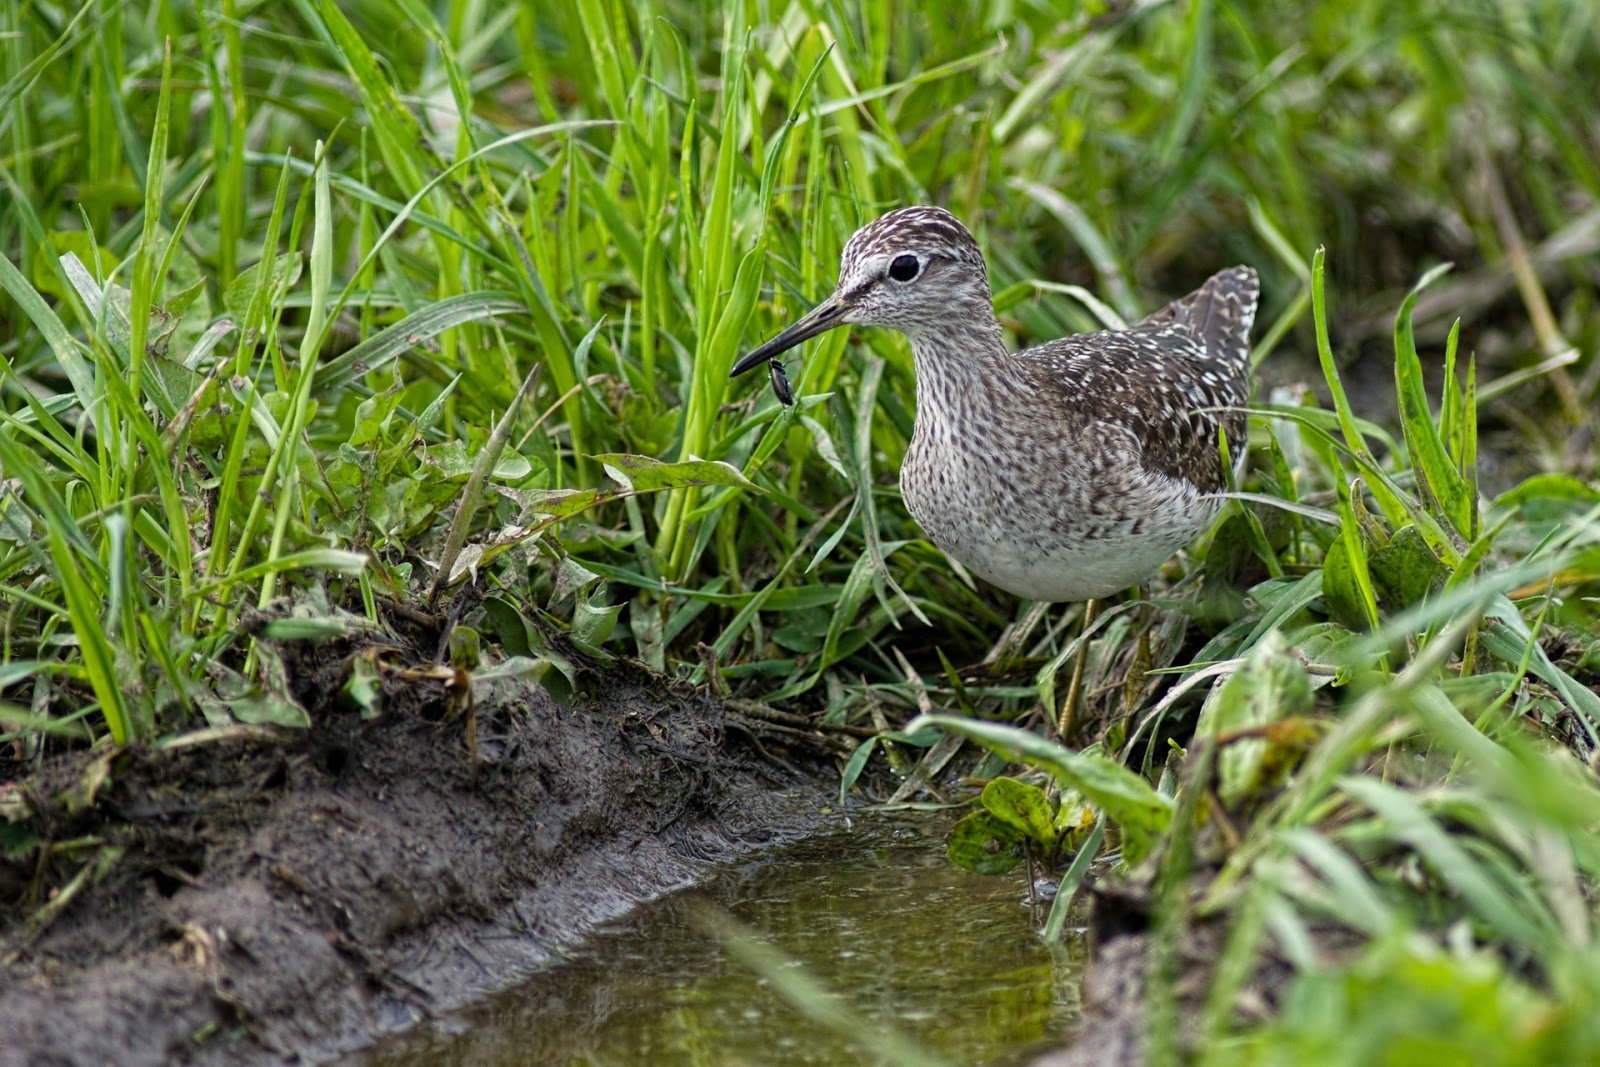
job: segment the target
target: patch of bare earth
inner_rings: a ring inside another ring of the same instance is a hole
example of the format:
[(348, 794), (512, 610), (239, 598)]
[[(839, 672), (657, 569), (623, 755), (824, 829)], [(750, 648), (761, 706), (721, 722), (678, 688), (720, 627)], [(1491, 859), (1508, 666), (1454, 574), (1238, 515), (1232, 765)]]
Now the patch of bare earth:
[[(0, 1065), (315, 1062), (509, 984), (602, 921), (640, 901), (692, 882), (713, 863), (814, 830), (824, 817), (825, 789), (791, 764), (808, 759), (805, 734), (742, 719), (716, 700), (627, 666), (585, 671), (571, 704), (558, 704), (540, 687), (509, 678), (477, 685), (475, 762), (469, 755), (468, 718), (443, 682), (388, 680), (387, 712), (368, 719), (336, 698), (342, 673), (363, 650), (348, 640), (302, 652), (295, 674), (315, 727), (267, 738), (242, 737), (159, 751), (137, 747), (99, 756), (107, 776), (89, 798), (94, 755), (58, 760), (26, 779), (0, 784), (49, 848), (0, 862)], [(80, 889), (60, 897), (80, 873)]]

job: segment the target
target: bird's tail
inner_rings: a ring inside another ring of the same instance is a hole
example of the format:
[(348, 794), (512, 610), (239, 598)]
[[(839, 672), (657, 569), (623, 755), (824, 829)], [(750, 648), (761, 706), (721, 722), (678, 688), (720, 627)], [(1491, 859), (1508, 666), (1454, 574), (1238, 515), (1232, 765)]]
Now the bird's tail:
[(1138, 326), (1159, 326), (1175, 323), (1188, 325), (1202, 336), (1209, 357), (1243, 368), (1249, 357), (1249, 336), (1255, 317), (1259, 295), (1259, 284), (1256, 272), (1250, 267), (1241, 265), (1218, 272), (1195, 291), (1167, 305), (1141, 322)]

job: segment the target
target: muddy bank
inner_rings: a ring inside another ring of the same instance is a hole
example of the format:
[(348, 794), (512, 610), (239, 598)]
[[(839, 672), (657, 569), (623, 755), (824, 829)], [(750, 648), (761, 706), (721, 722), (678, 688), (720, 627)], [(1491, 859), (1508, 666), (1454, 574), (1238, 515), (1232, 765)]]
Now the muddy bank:
[(813, 758), (803, 737), (739, 717), (715, 700), (626, 667), (586, 671), (571, 702), (557, 705), (540, 687), (510, 678), (477, 685), (475, 723), (444, 683), (408, 679), (380, 715), (368, 719), (335, 698), (337, 672), (363, 650), (338, 643), (318, 649), (319, 669), (302, 672), (315, 728), (270, 737), (237, 737), (163, 751), (140, 749), (61, 760), (30, 780), (0, 784), (0, 803), (48, 847), (0, 858), (0, 1065), (315, 1062), (501, 987), (633, 903), (690, 882), (711, 864), (759, 846), (795, 838), (826, 823), (826, 789), (797, 766)]

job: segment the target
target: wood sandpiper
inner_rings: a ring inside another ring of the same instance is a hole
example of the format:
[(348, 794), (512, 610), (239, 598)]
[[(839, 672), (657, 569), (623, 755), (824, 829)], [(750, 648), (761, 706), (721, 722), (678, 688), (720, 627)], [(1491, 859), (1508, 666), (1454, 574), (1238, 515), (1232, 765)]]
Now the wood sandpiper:
[[(899, 480), (908, 509), (934, 543), (973, 572), (1009, 593), (1035, 601), (1078, 601), (1107, 597), (1142, 582), (1211, 523), (1222, 509), (1226, 476), (1219, 441), (1220, 427), (1234, 456), (1243, 456), (1250, 377), (1249, 336), (1258, 301), (1258, 277), (1248, 266), (1230, 268), (1126, 330), (1085, 333), (1010, 352), (994, 313), (983, 254), (966, 226), (942, 208), (919, 206), (894, 210), (856, 231), (843, 250), (838, 286), (831, 297), (732, 366), (732, 376), (741, 374), (829, 329), (846, 324), (891, 326), (910, 338), (916, 373), (916, 421)], [(791, 401), (780, 367), (772, 381), (785, 403)]]

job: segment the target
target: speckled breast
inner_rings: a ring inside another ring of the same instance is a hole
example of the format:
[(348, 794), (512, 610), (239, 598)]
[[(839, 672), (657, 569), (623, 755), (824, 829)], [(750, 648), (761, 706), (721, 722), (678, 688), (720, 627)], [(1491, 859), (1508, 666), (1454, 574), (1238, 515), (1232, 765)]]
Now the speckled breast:
[(1024, 431), (998, 438), (973, 434), (958, 442), (943, 439), (953, 435), (919, 427), (901, 472), (902, 492), (909, 511), (934, 543), (981, 578), (1022, 598), (1045, 601), (1072, 601), (1109, 596), (1144, 581), (1215, 518), (1222, 503), (1185, 481), (1142, 468), (1132, 439), (1121, 440), (1115, 427), (1089, 440), (1045, 439)]

